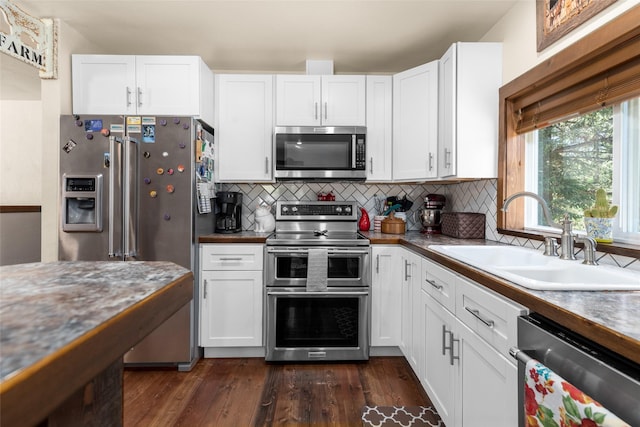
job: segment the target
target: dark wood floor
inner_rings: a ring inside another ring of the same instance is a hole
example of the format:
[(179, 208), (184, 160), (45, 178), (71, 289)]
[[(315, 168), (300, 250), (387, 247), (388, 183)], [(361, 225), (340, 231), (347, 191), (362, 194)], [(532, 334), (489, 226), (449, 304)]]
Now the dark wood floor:
[(430, 402), (405, 359), (401, 357), (373, 357), (368, 362), (309, 364), (294, 363), (270, 364), (259, 358), (225, 359), (201, 359), (189, 373), (167, 370), (126, 369), (124, 376), (124, 426), (249, 426), (310, 424), (352, 426), (361, 425), (361, 414), (363, 406), (431, 406)]

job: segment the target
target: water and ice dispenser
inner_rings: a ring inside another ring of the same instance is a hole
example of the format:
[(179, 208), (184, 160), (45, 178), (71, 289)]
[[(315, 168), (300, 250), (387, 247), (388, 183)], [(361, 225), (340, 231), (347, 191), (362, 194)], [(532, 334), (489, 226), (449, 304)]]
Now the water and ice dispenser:
[(103, 180), (102, 174), (92, 175), (64, 174), (62, 181), (62, 231), (77, 231), (102, 232), (102, 202)]

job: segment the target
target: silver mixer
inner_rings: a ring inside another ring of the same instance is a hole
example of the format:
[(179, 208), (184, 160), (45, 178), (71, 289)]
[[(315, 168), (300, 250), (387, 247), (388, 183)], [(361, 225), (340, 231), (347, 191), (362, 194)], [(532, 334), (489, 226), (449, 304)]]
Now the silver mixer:
[(428, 234), (441, 234), (441, 225), (442, 219), (441, 214), (445, 206), (446, 200), (445, 195), (435, 194), (428, 194), (425, 199), (423, 207), (416, 212), (419, 216), (419, 220), (423, 228), (421, 232)]

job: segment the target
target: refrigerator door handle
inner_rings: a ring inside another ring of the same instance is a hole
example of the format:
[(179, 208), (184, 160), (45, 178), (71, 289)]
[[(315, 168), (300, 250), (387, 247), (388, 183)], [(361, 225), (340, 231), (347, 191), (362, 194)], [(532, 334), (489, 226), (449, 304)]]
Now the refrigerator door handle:
[(139, 181), (138, 172), (138, 147), (137, 140), (127, 136), (124, 141), (123, 152), (123, 212), (124, 260), (137, 257), (138, 208), (138, 195), (137, 186)]
[(109, 136), (109, 160), (110, 158), (109, 166), (108, 181), (109, 179), (108, 204), (109, 230), (108, 235), (108, 254), (109, 258), (113, 258), (117, 256), (115, 245), (115, 214), (115, 192), (116, 179), (115, 177), (116, 169), (113, 164), (113, 160), (117, 158), (116, 146), (121, 140), (114, 136)]

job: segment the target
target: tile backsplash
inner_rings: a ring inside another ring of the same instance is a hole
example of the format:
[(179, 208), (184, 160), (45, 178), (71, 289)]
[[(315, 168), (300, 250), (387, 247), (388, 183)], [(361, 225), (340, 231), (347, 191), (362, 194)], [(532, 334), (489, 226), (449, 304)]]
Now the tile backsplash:
[[(543, 243), (539, 241), (499, 234), (497, 230), (497, 179), (488, 179), (450, 184), (429, 183), (425, 184), (370, 184), (342, 181), (327, 183), (299, 182), (280, 182), (265, 184), (221, 184), (221, 191), (243, 192), (243, 212), (242, 225), (244, 230), (254, 230), (254, 214), (256, 206), (262, 203), (274, 205), (277, 200), (316, 200), (318, 193), (332, 192), (338, 200), (355, 200), (360, 207), (364, 207), (371, 218), (378, 213), (375, 210), (375, 197), (402, 196), (406, 195), (407, 199), (413, 201), (413, 205), (407, 213), (407, 230), (421, 230), (421, 223), (414, 217), (422, 206), (426, 195), (434, 193), (444, 195), (447, 200), (445, 211), (484, 213), (486, 220), (485, 239), (511, 244), (541, 249)], [(638, 259), (598, 252), (598, 263), (609, 264), (640, 271), (640, 263)]]

